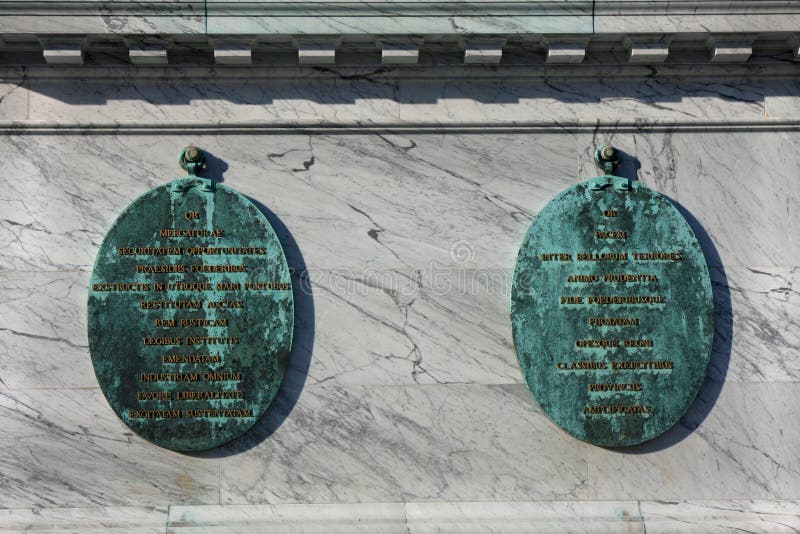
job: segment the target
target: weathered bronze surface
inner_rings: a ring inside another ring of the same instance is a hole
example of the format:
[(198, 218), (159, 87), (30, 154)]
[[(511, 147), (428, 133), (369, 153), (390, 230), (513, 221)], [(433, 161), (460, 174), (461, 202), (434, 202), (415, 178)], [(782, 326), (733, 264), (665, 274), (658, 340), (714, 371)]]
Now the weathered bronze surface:
[(523, 242), (515, 269), (511, 307), (513, 334), (519, 363), (528, 387), (545, 413), (557, 424), (578, 439), (604, 446), (627, 446), (650, 440), (672, 427), (689, 408), (704, 381), (713, 337), (713, 305), (710, 278), (701, 247), (685, 219), (665, 197), (637, 182), (613, 176), (602, 176), (567, 189), (545, 206), (531, 226)]
[(93, 364), (100, 386), (116, 414), (137, 434), (163, 447), (186, 451), (208, 449), (226, 442), (248, 430), (264, 413), (281, 385), (291, 347), (293, 327), (293, 302), (289, 269), (280, 243), (265, 217), (250, 201), (233, 190), (193, 175), (160, 186), (137, 199), (122, 213), (110, 229), (98, 252), (90, 285), (88, 308), (88, 333)]

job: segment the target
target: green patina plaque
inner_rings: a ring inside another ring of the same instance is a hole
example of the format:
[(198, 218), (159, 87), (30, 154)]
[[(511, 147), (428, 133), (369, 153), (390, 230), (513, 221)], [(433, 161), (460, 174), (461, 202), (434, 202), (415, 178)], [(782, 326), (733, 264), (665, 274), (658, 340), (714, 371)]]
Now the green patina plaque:
[(713, 300), (709, 274), (701, 248), (687, 221), (664, 196), (639, 183), (608, 175), (575, 185), (558, 195), (542, 210), (529, 229), (520, 250), (514, 274), (511, 309), (514, 342), (524, 379), (541, 408), (556, 424), (578, 439), (602, 446), (628, 446), (650, 440), (673, 426), (689, 408), (704, 381), (713, 338)]
[[(280, 388), (291, 348), (293, 327), (293, 301), (289, 269), (280, 242), (263, 214), (245, 197), (231, 189), (192, 175), (159, 186), (135, 200), (116, 220), (99, 248), (89, 289), (88, 312), (89, 345), (97, 379), (112, 408), (131, 430), (160, 446), (183, 451), (201, 450), (218, 446), (247, 431), (262, 416)], [(203, 153), (192, 152), (198, 163)], [(189, 163), (189, 172), (193, 173), (195, 164)]]

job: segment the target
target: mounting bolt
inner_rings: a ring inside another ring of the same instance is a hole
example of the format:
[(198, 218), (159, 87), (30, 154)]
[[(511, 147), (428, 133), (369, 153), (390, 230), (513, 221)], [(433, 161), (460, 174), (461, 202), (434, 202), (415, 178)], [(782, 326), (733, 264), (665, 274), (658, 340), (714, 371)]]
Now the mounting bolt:
[(185, 149), (184, 157), (187, 162), (193, 163), (198, 161), (199, 157), (199, 151), (197, 147), (191, 146)]
[(610, 145), (604, 145), (599, 147), (595, 150), (594, 157), (595, 164), (607, 175), (611, 175), (614, 169), (619, 164), (619, 160), (616, 149)]
[(193, 146), (186, 146), (181, 152), (179, 158), (179, 165), (191, 175), (196, 175), (198, 170), (206, 168), (205, 161), (205, 155), (203, 151), (197, 147)]

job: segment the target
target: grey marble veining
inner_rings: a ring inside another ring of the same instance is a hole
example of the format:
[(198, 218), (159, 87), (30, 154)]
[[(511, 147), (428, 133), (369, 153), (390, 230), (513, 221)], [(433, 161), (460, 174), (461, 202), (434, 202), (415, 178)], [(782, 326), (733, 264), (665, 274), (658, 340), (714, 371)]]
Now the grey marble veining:
[(795, 77), (782, 80), (777, 80), (769, 85), (769, 89), (765, 95), (765, 109), (767, 117), (776, 119), (785, 118), (795, 118), (800, 117), (800, 107), (795, 99), (789, 95), (800, 88), (800, 83)]
[(638, 510), (638, 503), (631, 501), (586, 502), (566, 501), (549, 501), (545, 502), (458, 502), (366, 504), (314, 504), (199, 506), (181, 506), (170, 509), (168, 533), (212, 534), (232, 531), (249, 534), (275, 528), (282, 530), (295, 528), (310, 534), (362, 532), (420, 534), (454, 532), (466, 534), (543, 532), (578, 533), (617, 533), (632, 534), (645, 532)]
[(0, 472), (2, 476), (0, 499), (4, 508), (149, 506), (166, 507), (172, 504), (213, 504), (219, 502), (219, 468), (211, 462), (159, 448), (134, 435), (116, 416), (97, 388), (0, 391), (0, 417), (4, 429), (0, 436)]
[[(309, 383), (332, 381), (343, 384), (470, 383), (520, 383), (508, 325), (508, 289), (519, 243), (536, 212), (554, 195), (580, 178), (595, 174), (582, 155), (576, 168), (574, 135), (403, 135), (373, 134), (362, 136), (204, 136), (191, 139), (228, 161), (214, 164), (213, 173), (225, 166), (225, 182), (270, 208), (294, 237), (306, 267), (315, 307), (317, 330)], [(0, 254), (6, 268), (21, 270), (91, 269), (97, 245), (114, 218), (140, 193), (172, 177), (173, 149), (187, 140), (176, 137), (82, 137), (16, 136), (3, 144), (10, 161), (0, 224), (6, 245)], [(743, 223), (735, 210), (717, 210), (713, 198), (682, 191), (723, 189), (728, 196), (737, 192), (712, 179), (669, 167), (682, 159), (668, 148), (656, 153), (636, 152), (647, 167), (639, 172), (653, 187), (684, 203), (707, 234), (703, 240), (712, 267), (718, 295), (718, 347), (732, 347), (727, 379), (739, 381), (797, 380), (796, 268), (771, 266), (793, 258), (779, 229), (797, 223), (791, 212), (772, 214), (773, 224), (749, 193), (736, 200), (737, 209), (751, 211), (775, 229), (771, 236)], [(6, 345), (3, 379), (9, 388), (93, 386), (85, 353), (85, 274), (42, 277), (22, 273), (6, 278), (12, 300), (3, 333)], [(62, 349), (72, 362), (57, 374), (30, 375), (58, 365), (38, 354)], [(675, 134), (667, 147), (678, 145), (685, 154), (694, 140), (710, 139), (709, 134)], [(743, 179), (767, 203), (784, 201), (781, 193)], [(788, 153), (793, 135), (776, 133), (777, 154)], [(758, 258), (740, 237), (749, 233), (765, 253)], [(98, 169), (101, 177), (77, 180), (87, 169)], [(50, 317), (49, 301), (59, 304), (59, 318)], [(135, 156), (139, 149), (149, 156), (138, 165)], [(785, 188), (795, 187), (787, 171)], [(609, 138), (625, 150), (624, 139)], [(18, 354), (26, 354), (25, 365), (18, 364)], [(759, 181), (781, 175), (763, 174)], [(37, 158), (45, 152), (51, 163)], [(766, 172), (753, 165), (751, 173)]]
[[(342, 269), (361, 275), (364, 269), (389, 267), (409, 271), (430, 267), (431, 263), (452, 264), (451, 249), (463, 242), (468, 267), (507, 266), (516, 255), (517, 245), (528, 226), (532, 210), (574, 180), (574, 136), (517, 137), (500, 135), (493, 142), (473, 136), (426, 135), (416, 138), (378, 134), (364, 137), (335, 135), (258, 137), (194, 136), (191, 140), (225, 161), (225, 183), (269, 207), (296, 234), (302, 237), (302, 253), (309, 268)], [(184, 137), (153, 138), (127, 137), (6, 137), (0, 152), (8, 161), (2, 225), (0, 260), (6, 269), (90, 269), (99, 241), (122, 208), (145, 191), (178, 175), (174, 155), (188, 140)], [(539, 150), (545, 162), (517, 177), (506, 165), (525, 165), (531, 149)], [(499, 256), (496, 249), (499, 242), (507, 243)], [(553, 173), (558, 182), (548, 184)], [(86, 177), (88, 167), (97, 170)]]
[(249, 533), (273, 531), (297, 531), (309, 534), (407, 534), (405, 511), (403, 503), (370, 503), (368, 504), (303, 504), (273, 505), (180, 506), (171, 508), (166, 530), (167, 534), (198, 534)]
[(800, 502), (793, 500), (768, 501), (760, 500), (643, 501), (564, 501), (385, 503), (248, 505), (181, 505), (164, 508), (78, 508), (10, 509), (0, 510), (0, 527), (7, 531), (32, 530), (49, 533), (117, 532), (187, 534), (254, 534), (274, 529), (297, 531), (309, 534), (349, 533), (353, 532), (418, 534), (453, 532), (464, 534), (551, 532), (583, 534), (656, 532), (661, 533), (733, 534), (744, 531), (755, 534), (794, 533), (800, 526)]
[(791, 534), (797, 532), (800, 527), (800, 503), (796, 500), (765, 501), (751, 500), (734, 500), (728, 501), (711, 500), (701, 501), (666, 502), (662, 501), (642, 501), (639, 506), (647, 528), (647, 532), (660, 534), (679, 531), (685, 533), (710, 534), (722, 534), (746, 532)]
[(591, 499), (618, 499), (633, 498), (661, 500), (709, 499), (797, 499), (800, 494), (800, 463), (795, 452), (800, 440), (800, 430), (795, 423), (800, 393), (797, 383), (728, 383), (723, 386), (721, 396), (703, 421), (686, 418), (661, 438), (634, 448), (621, 450), (593, 449), (587, 460), (589, 464), (589, 491)]
[[(17, 6), (15, 10), (3, 13), (0, 19), (0, 33), (13, 34), (55, 34), (61, 36), (72, 34), (79, 37), (86, 34), (188, 34), (203, 35), (206, 21), (202, 14), (202, 5), (198, 2), (176, 2), (188, 8), (182, 13), (176, 13), (172, 16), (164, 16), (164, 6), (159, 6), (162, 11), (161, 17), (151, 11), (150, 15), (138, 16), (119, 8), (115, 9), (108, 7), (114, 4), (101, 5), (97, 2), (84, 2), (84, 9), (75, 6), (65, 7), (68, 2), (49, 2), (42, 5), (32, 6), (26, 10), (24, 6)], [(152, 3), (132, 2), (134, 10), (138, 7), (147, 9), (147, 5), (160, 9), (157, 1)]]
[(566, 2), (531, 1), (525, 2), (504, 2), (495, 0), (467, 1), (454, 3), (414, 1), (326, 2), (315, 0), (303, 2), (268, 2), (261, 4), (245, 4), (223, 0), (202, 3), (194, 1), (171, 2), (133, 2), (120, 6), (99, 2), (19, 3), (17, 7), (3, 13), (0, 33), (135, 34), (259, 34), (267, 36), (301, 34), (390, 35), (448, 34), (453, 35), (496, 34), (523, 35), (550, 33), (555, 34), (701, 32), (771, 32), (796, 30), (799, 14), (792, 2), (763, 2), (739, 0), (734, 2), (700, 2), (688, 9), (685, 4), (659, 0), (628, 2), (573, 0)]
[(4, 120), (15, 118), (22, 119), (27, 116), (27, 99), (29, 95), (22, 85), (22, 79), (15, 79), (16, 75), (4, 79), (0, 84), (0, 117)]
[[(644, 183), (674, 200), (695, 219), (717, 251), (719, 259), (711, 258), (712, 265), (720, 259), (726, 265), (757, 266), (795, 266), (800, 264), (800, 242), (794, 237), (800, 233), (800, 221), (796, 209), (800, 194), (800, 186), (796, 171), (800, 161), (796, 146), (800, 138), (796, 132), (742, 132), (682, 134), (658, 133), (640, 135), (601, 129), (592, 135), (580, 134), (578, 143), (582, 149), (580, 175), (586, 178), (597, 174), (591, 159), (592, 147), (609, 142), (629, 155), (627, 166), (622, 172), (635, 173)], [(633, 169), (635, 158), (641, 168)]]
[(347, 532), (358, 532), (367, 527), (370, 532), (405, 532), (411, 534), (454, 532), (465, 534), (544, 532), (575, 533), (721, 533), (749, 532), (755, 534), (792, 533), (800, 526), (798, 501), (721, 500), (664, 502), (665, 501), (553, 501), (496, 503), (492, 502), (462, 502), (414, 503), (383, 505), (261, 505), (216, 507), (202, 506), (176, 507), (171, 510), (168, 532), (207, 534), (230, 531), (226, 527), (242, 534), (259, 532), (276, 524), (303, 528), (303, 532), (337, 532), (340, 527)]
[(347, 68), (328, 67), (326, 71), (307, 69), (254, 69), (220, 77), (211, 69), (203, 83), (186, 83), (182, 76), (160, 76), (126, 70), (106, 76), (87, 70), (78, 84), (64, 84), (58, 77), (34, 76), (20, 92), (30, 99), (29, 107), (10, 107), (3, 120), (108, 124), (151, 124), (179, 122), (255, 123), (265, 125), (435, 125), (557, 123), (605, 121), (628, 119), (685, 121), (765, 119), (765, 92), (781, 98), (796, 97), (800, 88), (782, 81), (751, 76), (721, 79), (711, 76), (705, 79), (688, 69), (680, 73), (681, 79), (651, 76), (655, 71), (645, 68), (638, 77), (613, 77), (601, 67), (579, 79), (574, 77), (536, 79), (538, 71), (511, 71), (509, 77), (493, 77), (474, 69), (415, 70), (375, 67), (350, 73)]
[[(572, 440), (540, 414), (524, 386), (490, 386), (458, 385), (394, 388), (359, 388), (307, 387), (288, 419), (263, 445), (226, 458), (222, 465), (222, 503), (443, 501), (553, 499), (632, 499), (634, 495), (654, 499), (787, 499), (797, 495), (798, 464), (794, 452), (800, 440), (792, 416), (799, 391), (795, 384), (729, 384), (711, 412), (702, 422), (689, 419), (662, 438), (639, 447), (620, 451), (600, 449)], [(589, 464), (588, 479), (581, 469), (584, 460)], [(320, 433), (312, 429), (323, 427), (329, 430)]]
[(168, 509), (163, 507), (95, 507), (55, 508), (47, 507), (12, 509), (0, 509), (0, 532), (17, 532), (94, 534), (112, 533), (131, 534), (163, 534), (166, 525)]
[[(711, 272), (712, 284), (715, 294), (715, 313), (716, 317), (715, 352), (708, 375), (717, 381), (750, 382), (787, 382), (796, 383), (800, 377), (800, 359), (797, 354), (800, 340), (800, 301), (797, 288), (800, 283), (800, 267), (745, 267), (728, 269), (714, 268)], [(725, 369), (725, 352), (730, 349), (730, 359)]]
[(224, 458), (221, 463), (221, 504), (274, 503), (323, 503), (464, 500), (587, 499), (585, 445), (562, 433), (539, 411), (525, 386), (432, 385), (424, 386), (341, 387), (325, 385), (306, 387), (288, 417), (259, 447), (247, 448), (257, 436), (272, 431), (286, 405), (271, 411), (263, 425), (241, 441), (222, 450), (238, 453)]
[[(639, 158), (641, 180), (679, 202), (704, 228), (725, 264), (752, 266), (793, 266), (800, 258), (798, 243), (792, 237), (800, 224), (793, 211), (800, 187), (794, 176), (796, 132), (769, 133), (608, 135), (497, 134), (490, 137), (466, 134), (368, 135), (207, 136), (190, 138), (226, 161), (225, 182), (270, 207), (296, 233), (303, 236), (303, 253), (308, 267), (358, 269), (389, 266), (413, 271), (433, 263), (452, 264), (451, 249), (464, 241), (470, 248), (468, 266), (512, 266), (518, 245), (536, 211), (556, 193), (579, 179), (597, 175), (588, 151), (598, 143), (611, 142)], [(98, 242), (118, 213), (140, 193), (179, 174), (172, 163), (176, 149), (190, 140), (184, 137), (89, 137), (16, 136), (4, 138), (0, 151), (7, 162), (3, 200), (5, 219), (2, 224), (0, 260), (7, 269), (90, 269)], [(143, 150), (149, 154), (147, 160), (137, 157)], [(86, 168), (98, 170), (88, 176)], [(717, 209), (722, 202), (730, 209)]]
[[(508, 323), (507, 292), (511, 268), (489, 272), (497, 279), (469, 278), (482, 270), (458, 270), (457, 264), (449, 276), (434, 283), (429, 277), (418, 278), (408, 272), (391, 270), (371, 271), (366, 278), (352, 278), (345, 271), (313, 270), (310, 274), (314, 316), (301, 319), (315, 323), (311, 362), (297, 359), (291, 365), (307, 384), (378, 385), (469, 383), (474, 384), (522, 384)], [(0, 299), (5, 311), (0, 317), (0, 389), (84, 388), (97, 386), (87, 351), (85, 308), (89, 273), (84, 271), (64, 273), (11, 271), (0, 274)], [(798, 323), (797, 268), (714, 268), (711, 272), (716, 295), (716, 338), (709, 376), (717, 382), (796, 382), (800, 376), (800, 362), (795, 358), (800, 331)], [(482, 280), (496, 280), (498, 285), (481, 285)]]
[[(541, 33), (547, 31), (559, 33), (586, 33), (592, 30), (591, 2), (584, 0), (557, 3), (537, 1), (519, 3), (488, 0), (452, 3), (411, 1), (399, 2), (391, 1), (336, 3), (315, 1), (303, 2), (269, 2), (258, 4), (223, 1), (204, 2), (186, 1), (164, 6), (162, 2), (134, 3), (125, 6), (62, 3), (56, 5), (24, 4), (4, 18), (0, 32), (15, 33), (96, 33), (116, 34), (133, 33), (156, 34), (161, 33), (266, 35), (340, 34), (353, 35), (442, 34)], [(60, 30), (48, 20), (67, 18), (67, 23)], [(19, 16), (20, 11), (28, 16)]]
[(97, 382), (88, 353), (88, 342), (86, 336), (86, 307), (89, 272), (29, 272), (7, 271), (0, 273), (0, 304), (0, 390), (59, 388), (97, 388)]
[(527, 532), (592, 533), (645, 534), (646, 530), (639, 513), (638, 503), (631, 501), (542, 501), (538, 502), (473, 502), (451, 503), (406, 503), (406, 513), (409, 534), (426, 534), (454, 532), (469, 534), (510, 532), (521, 534)]

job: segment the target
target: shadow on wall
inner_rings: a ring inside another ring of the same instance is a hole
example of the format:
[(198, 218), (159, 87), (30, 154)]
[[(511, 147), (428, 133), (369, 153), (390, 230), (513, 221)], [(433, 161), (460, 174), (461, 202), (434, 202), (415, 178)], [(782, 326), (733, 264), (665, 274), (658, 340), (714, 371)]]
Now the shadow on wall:
[(761, 109), (767, 96), (797, 96), (800, 91), (798, 84), (783, 82), (766, 83), (754, 78), (737, 80), (735, 85), (728, 82), (702, 79), (651, 78), (646, 84), (639, 80), (614, 79), (605, 83), (598, 83), (597, 79), (537, 79), (528, 77), (503, 79), (501, 74), (487, 78), (475, 75), (482, 71), (464, 69), (455, 71), (452, 77), (415, 77), (412, 71), (394, 70), (383, 67), (372, 69), (329, 69), (319, 68), (294, 68), (289, 75), (252, 68), (247, 77), (217, 78), (213, 75), (187, 80), (179, 76), (159, 78), (98, 79), (91, 82), (91, 91), (82, 83), (65, 83), (63, 79), (26, 81), (29, 90), (70, 105), (104, 105), (112, 101), (143, 101), (151, 105), (190, 105), (195, 102), (216, 101), (245, 106), (270, 105), (277, 101), (290, 106), (292, 101), (322, 104), (352, 104), (363, 100), (392, 101), (401, 104), (433, 104), (448, 100), (469, 100), (486, 104), (517, 104), (525, 100), (551, 100), (567, 104), (594, 104), (621, 101), (637, 101), (644, 104), (679, 104), (686, 98), (707, 98), (725, 102), (749, 103)]
[[(303, 389), (310, 365), (315, 333), (314, 305), (307, 268), (299, 246), (291, 233), (278, 216), (258, 200), (248, 196), (247, 197), (264, 215), (274, 230), (284, 250), (292, 279), (295, 317), (292, 349), (284, 378), (278, 393), (265, 414), (251, 429), (241, 436), (217, 448), (187, 454), (198, 457), (209, 458), (216, 458), (234, 455), (257, 446), (275, 432), (289, 416), (297, 402)], [(224, 182), (224, 173), (229, 166), (224, 162), (205, 151), (207, 168), (202, 174), (216, 183)]]
[[(688, 222), (698, 240), (706, 260), (711, 279), (713, 292), (715, 329), (710, 360), (705, 380), (696, 398), (679, 422), (670, 429), (654, 439), (636, 446), (608, 449), (612, 451), (631, 454), (641, 454), (655, 452), (668, 448), (680, 442), (696, 430), (710, 413), (720, 395), (727, 374), (732, 347), (733, 322), (730, 290), (722, 261), (712, 240), (701, 224), (688, 210), (675, 200), (667, 197)], [(636, 181), (641, 165), (637, 158), (617, 149), (620, 162), (614, 174)]]

